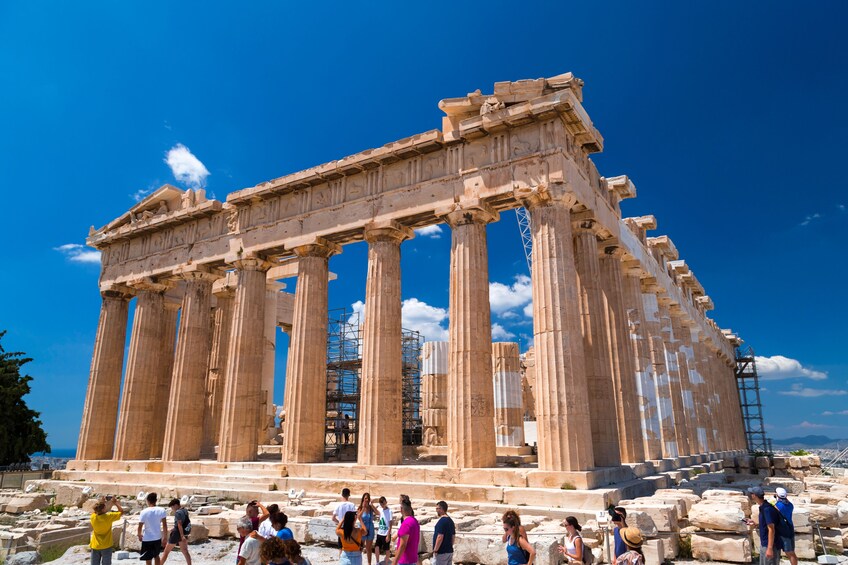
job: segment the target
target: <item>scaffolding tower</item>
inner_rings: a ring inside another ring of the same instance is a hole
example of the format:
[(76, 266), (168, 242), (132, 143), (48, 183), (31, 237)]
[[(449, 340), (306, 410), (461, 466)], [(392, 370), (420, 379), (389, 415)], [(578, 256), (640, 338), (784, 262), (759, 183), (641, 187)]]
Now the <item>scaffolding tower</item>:
[(744, 348), (739, 346), (736, 350), (736, 377), (746, 435), (748, 450), (752, 453), (773, 453), (771, 439), (766, 436), (762, 413), (759, 382), (754, 351), (752, 347), (748, 346)]
[[(362, 348), (361, 319), (360, 313), (344, 309), (336, 309), (329, 312), (327, 342), (327, 350), (325, 438), (325, 460), (355, 461), (357, 456), (359, 421), (360, 384), (362, 364), (361, 354)], [(402, 421), (404, 445), (420, 445), (422, 441), (422, 424), (420, 406), (421, 375), (420, 362), (423, 338), (418, 331), (402, 330)]]

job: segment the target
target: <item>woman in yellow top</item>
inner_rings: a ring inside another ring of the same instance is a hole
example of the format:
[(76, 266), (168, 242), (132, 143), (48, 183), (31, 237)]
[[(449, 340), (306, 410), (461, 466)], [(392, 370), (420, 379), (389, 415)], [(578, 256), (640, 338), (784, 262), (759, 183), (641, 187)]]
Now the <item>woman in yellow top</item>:
[[(112, 551), (113, 547), (112, 524), (122, 516), (123, 510), (117, 499), (109, 496), (95, 504), (90, 519), (92, 530), (90, 541), (91, 554), (90, 565), (111, 565)], [(111, 510), (113, 506), (118, 510), (107, 512), (107, 508)]]
[[(343, 521), (337, 528), (336, 532), (341, 540), (342, 546), (342, 552), (340, 558), (339, 565), (361, 565), (362, 561), (362, 537), (367, 533), (367, 529), (362, 522), (359, 512), (349, 511), (345, 513)], [(354, 527), (358, 521), (359, 527)]]

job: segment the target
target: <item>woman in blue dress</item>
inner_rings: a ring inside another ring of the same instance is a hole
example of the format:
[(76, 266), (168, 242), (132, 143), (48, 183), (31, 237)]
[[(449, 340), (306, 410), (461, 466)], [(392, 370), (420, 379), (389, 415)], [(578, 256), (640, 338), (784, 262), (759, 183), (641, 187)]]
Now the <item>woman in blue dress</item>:
[(370, 493), (365, 492), (362, 496), (358, 511), (362, 525), (367, 529), (367, 533), (362, 537), (363, 549), (367, 557), (367, 564), (371, 565), (372, 561), (373, 545), (375, 537), (374, 520), (374, 516), (377, 515), (377, 510), (373, 505), (371, 500)]
[(513, 512), (507, 512), (502, 519), (503, 526), (506, 537), (508, 565), (533, 565), (535, 558), (535, 549), (520, 533), (521, 524), (517, 514)]

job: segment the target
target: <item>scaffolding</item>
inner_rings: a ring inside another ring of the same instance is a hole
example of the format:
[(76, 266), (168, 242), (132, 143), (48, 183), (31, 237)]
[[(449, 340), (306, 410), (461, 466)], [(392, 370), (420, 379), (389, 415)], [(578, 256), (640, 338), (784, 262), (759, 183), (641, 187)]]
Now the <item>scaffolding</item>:
[(736, 377), (748, 448), (750, 453), (765, 453), (769, 454), (773, 453), (771, 439), (766, 436), (762, 413), (762, 408), (758, 375), (756, 365), (754, 350), (750, 346), (745, 348), (740, 347), (736, 349)]
[[(361, 319), (360, 313), (344, 309), (336, 309), (329, 312), (327, 344), (327, 389), (325, 427), (325, 460), (346, 461), (355, 461), (357, 456), (359, 420), (360, 383), (362, 364), (361, 354), (362, 348)], [(422, 422), (420, 408), (421, 373), (420, 360), (423, 338), (418, 331), (402, 330), (402, 420), (404, 445), (420, 445), (422, 441)]]

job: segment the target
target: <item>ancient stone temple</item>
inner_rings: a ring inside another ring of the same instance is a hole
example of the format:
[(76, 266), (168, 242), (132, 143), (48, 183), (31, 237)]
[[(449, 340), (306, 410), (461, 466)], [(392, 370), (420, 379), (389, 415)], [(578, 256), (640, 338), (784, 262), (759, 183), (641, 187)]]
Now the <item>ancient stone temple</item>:
[[(227, 194), (225, 202), (207, 199), (203, 192), (164, 186), (112, 222), (89, 233), (88, 244), (102, 251), (101, 310), (77, 455), (66, 474), (115, 471), (215, 473), (218, 468), (242, 468), (275, 476), (274, 486), (316, 486), (308, 480), (338, 478), (353, 482), (367, 469), (369, 479), (434, 485), (491, 484), (503, 494), (512, 487), (593, 488), (697, 461), (716, 460), (746, 448), (734, 373), (734, 337), (706, 316), (713, 303), (668, 236), (648, 236), (658, 225), (653, 217), (622, 218), (620, 201), (637, 196), (628, 176), (602, 176), (589, 156), (603, 149), (603, 140), (583, 106), (583, 82), (569, 73), (550, 78), (497, 83), (491, 92), (441, 100), (442, 127)], [(415, 228), (445, 222), (451, 231), (449, 342), (425, 348), (422, 368), (424, 444), (445, 446), (445, 462), (410, 468), (401, 441), (401, 251)], [(324, 464), (329, 259), (356, 241), (369, 246), (362, 341), (361, 388), (368, 393), (359, 408), (357, 464)], [(518, 206), (528, 210), (532, 232), (533, 351), (522, 361), (514, 344), (492, 344), (489, 298), (487, 226)], [(277, 326), (290, 334), (281, 456), (255, 464), (273, 419), (274, 353)], [(497, 469), (503, 449), (522, 447), (534, 443), (537, 463), (482, 476), (476, 470)], [(295, 294), (286, 293), (282, 280), (297, 278)], [(524, 418), (533, 421), (533, 439), (525, 438)], [(123, 345), (130, 334), (125, 370)]]

